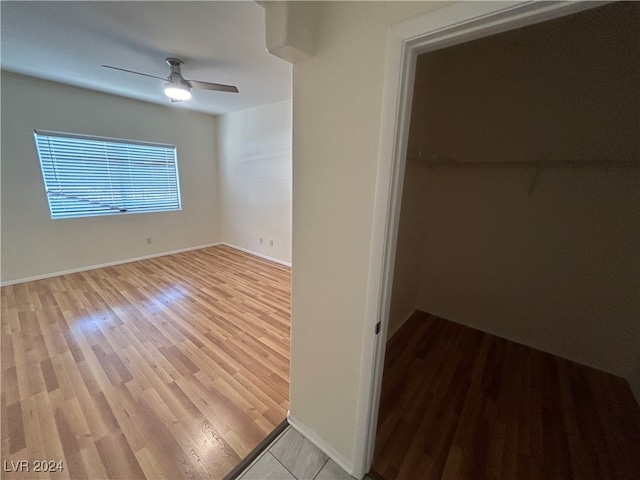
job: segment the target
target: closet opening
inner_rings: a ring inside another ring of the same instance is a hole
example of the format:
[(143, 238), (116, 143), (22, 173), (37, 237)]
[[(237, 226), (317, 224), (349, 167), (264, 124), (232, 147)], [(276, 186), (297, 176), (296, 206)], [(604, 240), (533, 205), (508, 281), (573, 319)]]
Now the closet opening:
[(627, 380), (638, 360), (640, 265), (640, 84), (640, 4), (623, 1), (418, 55), (417, 61), (388, 329), (388, 337), (373, 465), (370, 476), (387, 480), (419, 478), (540, 478), (550, 472), (562, 477), (640, 476), (640, 463), (633, 452), (640, 430), (640, 414)]

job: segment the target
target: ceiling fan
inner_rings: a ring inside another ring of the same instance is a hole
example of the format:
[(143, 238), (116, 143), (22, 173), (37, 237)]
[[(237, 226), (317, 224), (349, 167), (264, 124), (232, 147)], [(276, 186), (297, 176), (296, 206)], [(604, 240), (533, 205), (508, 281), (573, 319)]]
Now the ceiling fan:
[(170, 98), (172, 102), (178, 102), (191, 99), (191, 88), (219, 91), (225, 92), (238, 93), (237, 86), (184, 79), (181, 73), (181, 66), (185, 63), (178, 58), (168, 57), (165, 62), (170, 66), (171, 72), (166, 78), (156, 76), (107, 65), (100, 65), (103, 67), (167, 81), (164, 85), (164, 92)]

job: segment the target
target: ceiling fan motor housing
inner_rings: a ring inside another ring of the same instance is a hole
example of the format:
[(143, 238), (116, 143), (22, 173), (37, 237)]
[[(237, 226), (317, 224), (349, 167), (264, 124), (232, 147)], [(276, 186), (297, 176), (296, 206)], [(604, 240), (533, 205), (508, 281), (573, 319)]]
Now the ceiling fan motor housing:
[(169, 57), (167, 58), (166, 59), (166, 63), (171, 67), (172, 71), (172, 72), (177, 71), (179, 74), (182, 63), (183, 65), (185, 63), (181, 60), (177, 58), (173, 57)]
[(185, 63), (181, 60), (173, 57), (166, 58), (166, 63), (171, 67), (171, 72), (168, 77), (168, 81), (171, 83), (183, 85), (190, 88), (190, 85), (186, 82), (182, 76), (181, 71), (181, 65)]

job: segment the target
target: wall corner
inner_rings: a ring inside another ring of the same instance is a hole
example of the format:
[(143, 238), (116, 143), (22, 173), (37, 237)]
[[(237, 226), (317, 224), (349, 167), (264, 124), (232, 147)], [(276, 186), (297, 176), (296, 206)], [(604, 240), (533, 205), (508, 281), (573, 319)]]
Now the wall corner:
[(315, 2), (262, 1), (261, 1), (257, 3), (265, 9), (265, 23), (266, 47), (269, 53), (293, 64), (312, 58), (315, 52), (314, 25), (314, 19), (317, 7)]

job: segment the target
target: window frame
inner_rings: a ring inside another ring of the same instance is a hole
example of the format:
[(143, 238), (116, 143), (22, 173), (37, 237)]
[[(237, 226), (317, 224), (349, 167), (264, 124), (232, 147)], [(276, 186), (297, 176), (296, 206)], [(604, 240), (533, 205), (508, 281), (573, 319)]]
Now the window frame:
[[(117, 215), (180, 211), (182, 206), (177, 153), (177, 147), (172, 144), (36, 129), (33, 133), (51, 220)], [(73, 201), (65, 201), (51, 202), (54, 195), (51, 190), (72, 186), (79, 187), (82, 183), (82, 173), (87, 175), (86, 196), (77, 196), (76, 208), (82, 201), (95, 202), (95, 210), (79, 208), (73, 209)], [(64, 139), (69, 139), (69, 147), (75, 140), (80, 148), (56, 163), (56, 147), (63, 149)], [(154, 188), (147, 175), (162, 173), (163, 168), (167, 176)], [(140, 147), (150, 147), (148, 154), (156, 157), (151, 161), (141, 152)], [(66, 169), (67, 183), (61, 182), (57, 172)], [(156, 199), (155, 204), (149, 196), (166, 196), (164, 204)], [(92, 168), (97, 176), (93, 178), (89, 177), (90, 172), (83, 172), (83, 168)], [(107, 201), (94, 200), (94, 196), (110, 197), (111, 204)], [(47, 145), (48, 139), (61, 140), (57, 145)], [(137, 201), (126, 198), (133, 195), (139, 197)], [(93, 198), (87, 189), (94, 187)], [(140, 162), (146, 160), (149, 167), (144, 167)], [(104, 149), (104, 156), (97, 150)], [(114, 186), (115, 178), (120, 186)], [(92, 153), (91, 160), (86, 158)]]

